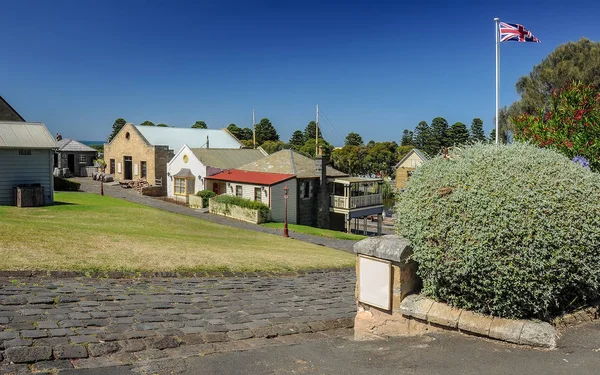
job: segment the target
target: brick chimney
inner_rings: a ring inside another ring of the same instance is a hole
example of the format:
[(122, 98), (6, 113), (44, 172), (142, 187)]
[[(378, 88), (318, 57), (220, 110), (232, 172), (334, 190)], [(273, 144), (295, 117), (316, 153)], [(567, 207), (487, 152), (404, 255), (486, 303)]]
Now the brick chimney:
[(315, 159), (317, 173), (319, 176), (317, 196), (318, 201), (317, 206), (317, 226), (321, 228), (329, 229), (329, 209), (330, 201), (327, 177), (327, 168), (328, 158), (323, 155), (323, 151), (320, 145), (318, 149), (319, 151)]

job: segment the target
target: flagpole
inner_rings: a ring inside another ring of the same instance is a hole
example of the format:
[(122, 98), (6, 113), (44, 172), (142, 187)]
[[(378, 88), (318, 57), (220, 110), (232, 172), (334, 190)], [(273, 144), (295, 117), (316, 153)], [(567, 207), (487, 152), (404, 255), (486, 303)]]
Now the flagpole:
[(499, 39), (498, 26), (499, 18), (494, 18), (495, 24), (496, 53), (496, 93), (495, 114), (496, 112), (495, 119), (495, 143), (498, 144), (499, 142)]

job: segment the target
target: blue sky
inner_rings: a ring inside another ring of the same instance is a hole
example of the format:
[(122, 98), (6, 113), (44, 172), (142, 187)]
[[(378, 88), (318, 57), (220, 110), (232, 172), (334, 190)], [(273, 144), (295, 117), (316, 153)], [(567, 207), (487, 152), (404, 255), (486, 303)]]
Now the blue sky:
[(495, 67), (494, 18), (524, 25), (542, 40), (542, 44), (508, 43), (501, 44), (501, 105), (508, 105), (518, 98), (513, 84), (560, 44), (584, 37), (600, 41), (597, 19), (600, 7), (595, 1), (531, 1), (516, 3), (484, 1), (429, 1), (406, 5), (401, 2), (333, 2), (133, 1), (41, 1), (1, 0), (2, 14), (3, 55), (0, 61), (0, 94), (29, 121), (44, 121), (51, 132), (81, 140), (105, 140), (115, 119), (120, 117), (137, 124), (145, 120), (187, 128), (197, 120), (205, 120), (212, 129), (234, 123), (241, 127), (251, 126), (251, 111), (255, 107), (257, 119), (268, 116), (285, 142), (296, 128), (302, 130), (314, 117), (316, 103), (321, 107), (321, 128), (326, 139), (339, 146), (350, 131), (360, 133), (365, 141), (400, 140), (403, 129), (413, 129), (421, 119), (428, 122), (440, 115), (451, 124), (459, 120), (469, 125), (473, 117), (482, 117), (487, 132), (493, 128)]

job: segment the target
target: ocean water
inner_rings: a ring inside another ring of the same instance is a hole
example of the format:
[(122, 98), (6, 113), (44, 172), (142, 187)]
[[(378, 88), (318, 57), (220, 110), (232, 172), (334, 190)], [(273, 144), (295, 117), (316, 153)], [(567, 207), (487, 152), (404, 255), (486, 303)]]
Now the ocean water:
[(78, 141), (84, 144), (89, 146), (92, 145), (102, 145), (107, 142), (105, 140), (102, 140), (98, 141)]

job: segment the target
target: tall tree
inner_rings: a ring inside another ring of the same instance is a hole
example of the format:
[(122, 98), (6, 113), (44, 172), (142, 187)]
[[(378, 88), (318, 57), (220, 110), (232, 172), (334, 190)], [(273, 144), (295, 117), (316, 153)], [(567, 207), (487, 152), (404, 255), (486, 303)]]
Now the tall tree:
[(296, 130), (292, 135), (289, 142), (290, 146), (295, 150), (297, 150), (303, 146), (306, 141), (304, 137), (304, 133), (300, 130)]
[[(498, 123), (499, 131), (499, 142), (504, 144), (508, 143), (512, 133), (511, 128), (513, 127), (510, 123), (510, 108), (506, 107), (499, 108), (499, 119)], [(495, 115), (494, 117), (494, 136), (495, 134)], [(493, 141), (495, 144), (495, 137)]]
[(458, 146), (468, 143), (469, 139), (469, 132), (466, 125), (461, 122), (455, 122), (450, 128), (448, 134), (449, 140), (450, 138), (451, 145)]
[(191, 127), (191, 128), (206, 129), (208, 128), (206, 122), (202, 121), (196, 121)]
[(148, 120), (145, 121), (141, 123), (140, 122), (140, 126), (154, 126), (156, 125), (152, 122)]
[(122, 118), (117, 118), (119, 119), (116, 119), (112, 126), (112, 132), (109, 136), (108, 138), (108, 142), (111, 142), (112, 140), (126, 123), (126, 120)]
[(246, 140), (252, 142), (253, 140), (253, 134), (252, 129), (248, 128), (250, 127), (244, 127), (246, 128), (242, 128), (239, 134), (240, 134), (240, 137), (237, 138), (241, 140)]
[[(314, 121), (310, 121), (306, 127), (304, 133), (305, 140), (313, 140), (313, 142), (316, 138), (316, 122)], [(319, 129), (319, 133), (318, 137), (323, 139), (320, 127)]]
[(413, 136), (414, 136), (413, 132), (408, 130), (409, 129), (405, 129), (403, 132), (403, 134), (401, 140), (401, 146), (406, 146), (413, 145)]
[(362, 138), (359, 134), (354, 132), (351, 132), (346, 136), (345, 141), (345, 146), (360, 146), (364, 144)]
[(439, 153), (443, 148), (451, 145), (451, 141), (448, 136), (449, 128), (448, 122), (443, 117), (437, 117), (432, 120), (431, 126), (431, 130), (434, 142), (435, 151), (434, 154)]
[(237, 126), (236, 124), (232, 123), (227, 127), (227, 129), (228, 131), (239, 140), (242, 140), (241, 135), (242, 129)]
[(426, 121), (420, 121), (416, 128), (414, 132), (413, 143), (415, 147), (421, 150), (430, 156), (434, 156), (438, 153), (438, 149), (434, 143), (434, 139), (431, 131), (431, 127), (427, 123)]
[(485, 142), (486, 138), (485, 133), (483, 127), (483, 121), (479, 118), (474, 118), (472, 121), (470, 131), (470, 137), (473, 142)]
[(155, 125), (158, 127), (169, 127), (169, 125), (162, 123)]
[(495, 143), (496, 134), (496, 130), (494, 127), (490, 132), (488, 140), (489, 143)]
[(265, 141), (265, 142), (260, 145), (260, 146), (263, 150), (269, 154), (270, 154), (274, 153), (283, 149), (285, 145), (284, 142), (280, 141)]
[[(314, 139), (308, 139), (305, 143), (298, 151), (303, 154), (310, 157), (315, 157), (316, 148)], [(323, 150), (323, 154), (328, 157), (330, 156), (332, 151), (334, 147), (325, 140), (321, 138), (318, 140), (318, 144)]]
[(552, 92), (567, 86), (574, 81), (600, 88), (600, 42), (593, 42), (585, 37), (576, 42), (570, 42), (559, 46), (543, 60), (540, 64), (535, 66), (529, 75), (521, 77), (516, 84), (517, 93), (521, 95), (521, 99), (515, 103), (515, 109), (511, 111), (510, 116), (523, 113), (534, 114), (540, 109), (546, 108), (550, 103), (550, 96)]
[(256, 140), (257, 144), (261, 144), (266, 141), (279, 141), (279, 136), (275, 128), (271, 122), (268, 118), (263, 118), (255, 127), (256, 136)]

